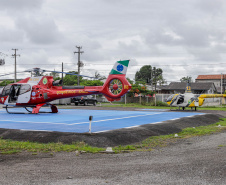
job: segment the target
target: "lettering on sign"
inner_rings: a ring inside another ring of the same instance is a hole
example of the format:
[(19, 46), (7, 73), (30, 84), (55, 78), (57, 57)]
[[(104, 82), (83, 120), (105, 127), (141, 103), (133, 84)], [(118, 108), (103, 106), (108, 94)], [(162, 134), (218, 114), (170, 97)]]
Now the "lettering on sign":
[(128, 85), (124, 85), (124, 89), (129, 89), (129, 86)]
[(57, 91), (57, 95), (62, 94), (60, 95), (69, 94), (77, 94), (75, 93), (85, 94), (89, 92), (82, 90), (66, 90), (64, 91)]

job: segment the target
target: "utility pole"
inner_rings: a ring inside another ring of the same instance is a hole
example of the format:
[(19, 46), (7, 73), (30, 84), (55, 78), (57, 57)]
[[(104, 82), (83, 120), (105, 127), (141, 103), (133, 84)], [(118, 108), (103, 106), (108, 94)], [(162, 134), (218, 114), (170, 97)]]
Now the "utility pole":
[(19, 49), (11, 49), (15, 51), (15, 54), (11, 55), (15, 58), (15, 65), (14, 78), (14, 83), (16, 83), (16, 57), (21, 55), (16, 54), (16, 51)]
[(157, 84), (156, 77), (156, 67), (153, 67), (153, 70), (155, 82), (155, 93), (156, 91), (156, 82)]
[(63, 61), (62, 64), (62, 78), (61, 76), (62, 82), (61, 83), (63, 87), (63, 72), (64, 70), (63, 65)]
[[(84, 66), (83, 65), (83, 64), (80, 60), (80, 54), (84, 53), (84, 51), (81, 51), (82, 47), (80, 46), (75, 46), (78, 48), (78, 52), (73, 52), (75, 53), (73, 54), (78, 53), (78, 75), (80, 75), (80, 67)], [(77, 83), (78, 81), (77, 85), (79, 86), (79, 77), (81, 76), (78, 76), (77, 80), (78, 78)]]

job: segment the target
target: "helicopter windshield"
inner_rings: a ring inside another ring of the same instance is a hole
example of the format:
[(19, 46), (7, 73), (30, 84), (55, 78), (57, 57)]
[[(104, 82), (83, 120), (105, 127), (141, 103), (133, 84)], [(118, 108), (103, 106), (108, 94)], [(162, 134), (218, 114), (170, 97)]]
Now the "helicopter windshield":
[(3, 96), (9, 96), (9, 100), (8, 101), (9, 103), (13, 103), (17, 102), (18, 97), (21, 95), (26, 93), (27, 92), (31, 91), (31, 86), (28, 84), (11, 84), (9, 85), (8, 85), (3, 89), (1, 94), (0, 95)]
[(166, 102), (168, 102), (172, 101), (172, 100), (174, 96), (174, 94), (170, 95), (166, 100)]
[(10, 89), (12, 85), (9, 85), (5, 86), (3, 90), (2, 91), (1, 97), (2, 96), (6, 96), (10, 94)]

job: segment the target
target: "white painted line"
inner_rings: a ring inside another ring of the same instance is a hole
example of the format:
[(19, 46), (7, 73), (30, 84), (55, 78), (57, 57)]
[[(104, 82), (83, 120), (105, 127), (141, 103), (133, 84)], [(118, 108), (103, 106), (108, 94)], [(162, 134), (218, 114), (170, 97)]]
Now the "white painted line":
[[(73, 124), (60, 123), (46, 122), (37, 122), (27, 121), (23, 121), (7, 120), (0, 120), (0, 122), (9, 122), (20, 123), (24, 123), (39, 124), (45, 124), (60, 125), (66, 125), (70, 126), (73, 125), (86, 124), (90, 122), (71, 123)], [(146, 116), (158, 114), (163, 114), (161, 113), (154, 113), (150, 114), (141, 115), (133, 116), (119, 118), (109, 119), (102, 120), (92, 121), (93, 122), (99, 122), (110, 121), (122, 119), (125, 119), (137, 117)]]
[[(142, 126), (143, 125), (136, 125), (137, 126), (126, 127), (120, 129), (125, 129), (134, 128)], [(106, 130), (102, 131), (94, 132), (95, 133), (99, 133), (111, 131), (113, 130)], [(161, 122), (147, 123), (150, 124), (157, 124), (165, 122), (163, 121)], [(177, 120), (185, 117), (181, 117), (181, 118), (170, 119), (173, 120)], [(193, 115), (191, 116), (185, 116), (188, 117), (193, 117), (197, 115)], [(206, 113), (202, 114), (198, 114), (200, 115), (204, 115)], [(167, 121), (171, 121), (169, 120), (164, 120)], [(142, 124), (144, 125), (146, 124)]]
[(104, 130), (105, 131), (92, 132), (95, 133), (100, 133), (112, 131), (114, 130)]
[(67, 125), (69, 124), (63, 123), (59, 123), (45, 122), (37, 122), (25, 121), (21, 121), (7, 120), (0, 120), (0, 122), (7, 122), (20, 123), (33, 123), (37, 124), (35, 123), (40, 124), (56, 124)]
[[(150, 116), (150, 115), (163, 114), (161, 113), (155, 113), (151, 114), (147, 114), (141, 115), (131, 116), (119, 118), (109, 119), (102, 120), (92, 121), (92, 123), (95, 122), (97, 123), (98, 122), (111, 121), (123, 119), (136, 118), (137, 117)], [(81, 123), (77, 123), (67, 124), (70, 125), (74, 125), (81, 124), (90, 123), (88, 122), (79, 122)]]
[(148, 123), (151, 124), (158, 124), (163, 122), (155, 122), (153, 123)]
[(20, 129), (18, 130), (27, 131), (35, 131), (40, 132), (41, 131), (48, 132), (52, 132), (54, 131), (44, 130), (37, 130), (25, 129)]
[(175, 118), (173, 119), (169, 119), (172, 120), (177, 120), (181, 118)]

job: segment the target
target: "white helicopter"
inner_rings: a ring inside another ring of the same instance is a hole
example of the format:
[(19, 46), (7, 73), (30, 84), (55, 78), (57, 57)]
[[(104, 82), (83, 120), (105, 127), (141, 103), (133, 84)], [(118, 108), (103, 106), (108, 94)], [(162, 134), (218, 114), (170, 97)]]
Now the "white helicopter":
[(226, 94), (193, 94), (191, 91), (191, 86), (189, 81), (188, 81), (185, 92), (184, 94), (173, 94), (169, 96), (166, 100), (166, 103), (172, 107), (179, 107), (179, 110), (182, 106), (182, 110), (185, 110), (186, 107), (190, 107), (192, 109), (194, 108), (196, 112), (197, 108), (197, 107), (202, 106), (205, 100), (205, 98), (213, 98), (226, 97)]

